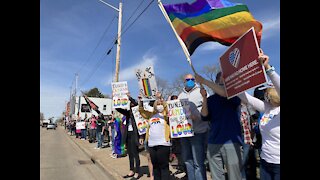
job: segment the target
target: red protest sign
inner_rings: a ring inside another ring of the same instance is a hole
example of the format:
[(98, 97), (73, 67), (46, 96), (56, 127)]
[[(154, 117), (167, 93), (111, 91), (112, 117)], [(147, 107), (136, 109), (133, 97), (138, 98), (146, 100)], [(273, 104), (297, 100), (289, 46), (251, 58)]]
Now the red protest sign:
[(224, 83), (228, 99), (233, 97), (245, 91), (256, 87), (267, 82), (267, 77), (264, 69), (262, 65), (258, 59), (259, 53), (259, 49), (255, 33), (254, 28), (252, 27), (234, 43), (231, 46), (220, 58), (220, 65), (224, 81)]

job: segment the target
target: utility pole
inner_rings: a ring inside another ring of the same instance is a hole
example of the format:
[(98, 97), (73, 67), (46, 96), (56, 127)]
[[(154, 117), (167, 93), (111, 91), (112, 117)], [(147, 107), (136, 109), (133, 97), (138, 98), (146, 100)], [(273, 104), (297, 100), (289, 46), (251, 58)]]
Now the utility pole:
[[(78, 86), (77, 88), (78, 79), (78, 75), (76, 72), (76, 76), (75, 89), (75, 98), (77, 95), (77, 90)], [(79, 94), (78, 107), (78, 111), (77, 114), (79, 118), (80, 106), (80, 97), (81, 97)], [(76, 103), (76, 100), (75, 101)]]
[(76, 75), (75, 88), (75, 97), (77, 94), (77, 86), (78, 78), (78, 74), (76, 72), (75, 77)]
[(116, 61), (115, 79), (115, 82), (118, 82), (119, 80), (119, 76), (120, 60), (120, 54), (121, 40), (121, 36), (122, 20), (122, 0), (119, 0), (119, 8), (117, 8), (101, 0), (98, 0), (101, 2), (112, 8), (117, 11), (118, 11), (119, 14), (118, 19), (118, 34), (116, 42), (117, 42), (117, 46)]
[(71, 115), (73, 110), (72, 107), (73, 103), (72, 102), (72, 86), (70, 86), (70, 97), (69, 102), (70, 108), (68, 116), (70, 117), (70, 115)]

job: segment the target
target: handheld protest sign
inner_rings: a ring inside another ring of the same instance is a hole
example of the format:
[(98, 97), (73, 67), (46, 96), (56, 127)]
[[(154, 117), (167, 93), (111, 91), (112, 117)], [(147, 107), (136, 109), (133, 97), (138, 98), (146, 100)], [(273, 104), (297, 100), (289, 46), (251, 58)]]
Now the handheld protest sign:
[(136, 106), (131, 108), (132, 110), (132, 112), (134, 116), (135, 120), (139, 135), (145, 134), (147, 129), (147, 124), (148, 124), (147, 120), (142, 117), (139, 111), (139, 106)]
[(115, 108), (130, 109), (130, 104), (129, 99), (127, 95), (128, 91), (129, 93), (128, 88), (127, 81), (123, 81), (125, 82), (113, 82), (112, 85), (112, 96), (113, 98), (112, 107)]
[(136, 75), (139, 85), (139, 91), (142, 96), (143, 99), (151, 100), (155, 100), (156, 98), (157, 86), (154, 71), (152, 66), (147, 66), (149, 67), (138, 69), (136, 69)]
[(86, 129), (85, 122), (76, 122), (76, 128), (77, 130)]
[(224, 83), (227, 96), (228, 100), (229, 99), (245, 91), (259, 86), (267, 82), (267, 77), (264, 69), (262, 64), (258, 61), (259, 52), (259, 48), (255, 32), (253, 27), (252, 27), (230, 46), (230, 47), (220, 58), (220, 65), (222, 73), (224, 79)]
[(193, 125), (192, 121), (190, 118), (191, 113), (190, 111), (190, 107), (188, 99), (182, 99), (178, 100), (173, 100), (167, 101), (167, 104), (170, 129), (170, 134), (171, 138), (191, 137), (194, 136)]

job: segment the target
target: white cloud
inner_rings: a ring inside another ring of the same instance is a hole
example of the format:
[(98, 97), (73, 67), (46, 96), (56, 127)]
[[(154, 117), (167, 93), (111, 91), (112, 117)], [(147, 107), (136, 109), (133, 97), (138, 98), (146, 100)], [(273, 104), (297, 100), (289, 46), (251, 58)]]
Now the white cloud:
[[(151, 55), (148, 53), (142, 57), (142, 61), (138, 62), (138, 63), (124, 69), (121, 69), (119, 75), (119, 81), (123, 81), (136, 80), (135, 71), (137, 69), (143, 67), (150, 66), (154, 66), (155, 62), (157, 61), (157, 57), (155, 55)], [(103, 82), (104, 85), (109, 86), (113, 80), (114, 76), (113, 74), (112, 76), (108, 76), (106, 81)]]
[(208, 51), (217, 50), (224, 49), (225, 47), (225, 46), (220, 44), (216, 42), (208, 42), (204, 43), (203, 45), (201, 45), (198, 47), (200, 51)]
[(269, 19), (262, 21), (263, 25), (262, 39), (264, 39), (269, 38), (275, 34), (279, 34), (280, 32), (279, 33), (280, 27), (280, 16), (276, 17), (278, 18)]

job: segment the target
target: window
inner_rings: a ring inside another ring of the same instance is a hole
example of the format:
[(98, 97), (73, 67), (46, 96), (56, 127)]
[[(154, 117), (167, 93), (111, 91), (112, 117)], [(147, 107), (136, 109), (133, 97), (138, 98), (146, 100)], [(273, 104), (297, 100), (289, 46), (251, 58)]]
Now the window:
[(106, 110), (106, 105), (103, 105), (103, 110)]
[(87, 104), (82, 104), (81, 107), (81, 112), (90, 112), (90, 106)]

